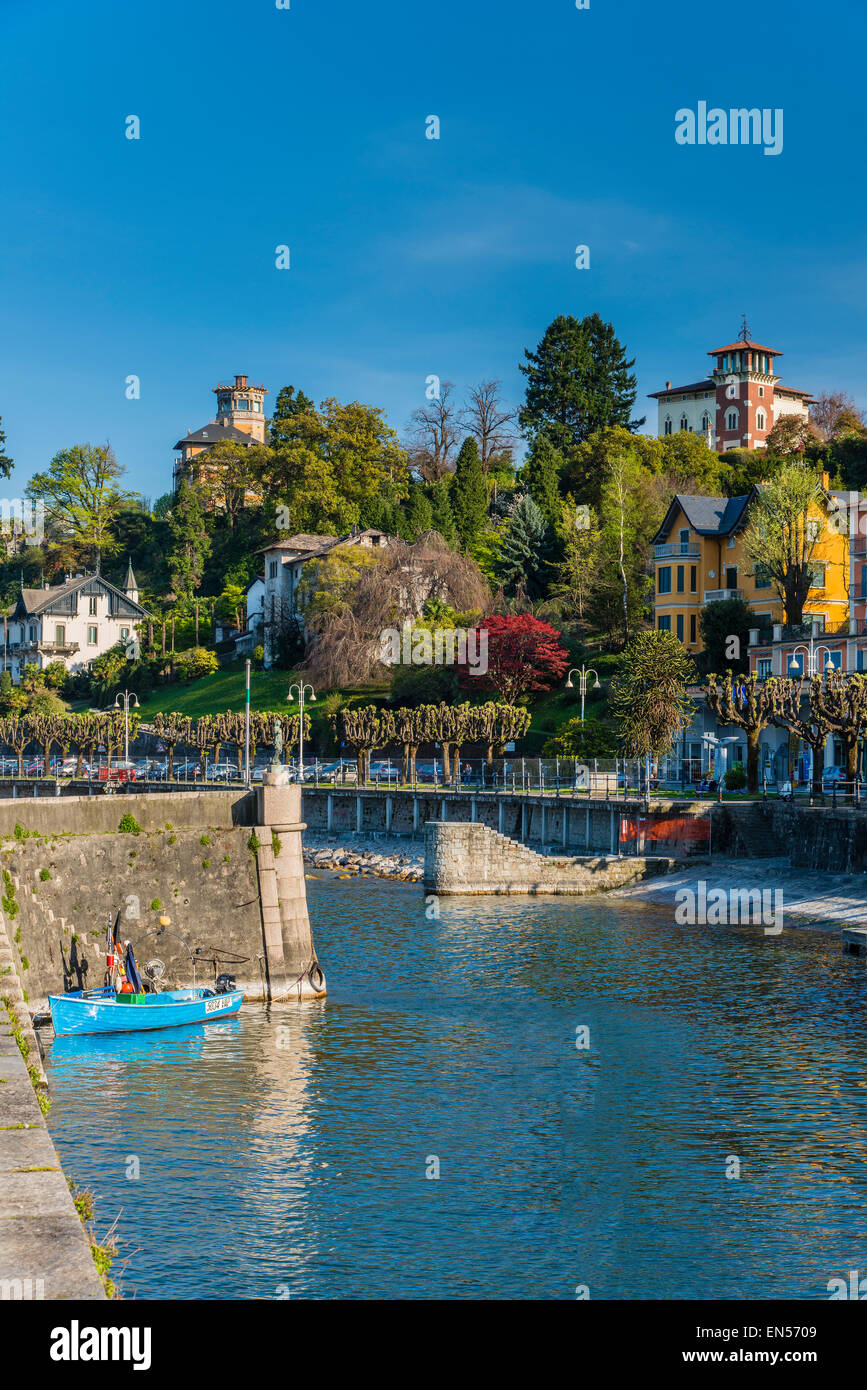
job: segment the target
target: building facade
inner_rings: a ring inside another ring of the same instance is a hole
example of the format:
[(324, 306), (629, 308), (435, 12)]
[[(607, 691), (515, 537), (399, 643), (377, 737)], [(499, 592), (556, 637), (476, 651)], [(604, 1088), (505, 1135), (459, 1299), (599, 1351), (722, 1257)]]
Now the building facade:
[(740, 339), (712, 350), (707, 354), (714, 359), (711, 373), (702, 379), (678, 387), (667, 381), (665, 390), (649, 394), (658, 403), (658, 435), (663, 436), (682, 431), (703, 434), (710, 447), (718, 452), (739, 448), (754, 449), (763, 448), (768, 434), (781, 417), (791, 414), (807, 421), (813, 396), (808, 392), (783, 385), (774, 367), (782, 352), (751, 340), (746, 324)]
[(22, 589), (18, 601), (3, 616), (2, 669), (10, 673), (14, 684), (19, 684), (25, 665), (34, 665), (41, 669), (59, 660), (72, 672), (86, 671), (96, 659), (121, 641), (130, 647), (137, 639), (137, 625), (148, 616), (139, 603), (135, 578), (129, 565), (123, 590), (116, 588), (98, 573), (70, 578), (62, 584), (35, 589)]
[[(703, 649), (699, 619), (702, 608), (710, 603), (735, 597), (745, 600), (755, 612), (758, 628), (770, 630), (784, 621), (783, 604), (769, 576), (753, 565), (744, 554), (743, 535), (758, 489), (736, 499), (676, 494), (653, 543), (654, 589), (654, 624), (658, 629), (672, 632), (694, 655)], [(819, 534), (813, 553), (814, 578), (804, 610), (804, 622), (818, 622), (824, 630), (848, 631), (850, 612), (850, 537), (826, 524)], [(841, 495), (829, 492), (827, 474), (822, 503), (816, 508), (817, 528), (824, 510), (826, 518), (836, 513)]]

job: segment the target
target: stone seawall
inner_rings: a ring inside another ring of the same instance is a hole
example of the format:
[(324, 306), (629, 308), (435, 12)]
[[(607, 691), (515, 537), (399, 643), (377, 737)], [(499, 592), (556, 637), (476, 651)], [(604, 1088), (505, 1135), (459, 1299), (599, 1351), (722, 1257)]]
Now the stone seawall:
[(840, 873), (867, 873), (867, 810), (826, 806), (811, 807), (774, 800), (765, 802), (718, 804), (712, 810), (712, 848), (714, 854), (750, 858), (788, 857), (792, 867)]
[(593, 856), (589, 857), (544, 856), (478, 823), (462, 824), (429, 822), (425, 827), (425, 889), (442, 895), (524, 894), (585, 895), (611, 890), (669, 871), (673, 861), (667, 858)]

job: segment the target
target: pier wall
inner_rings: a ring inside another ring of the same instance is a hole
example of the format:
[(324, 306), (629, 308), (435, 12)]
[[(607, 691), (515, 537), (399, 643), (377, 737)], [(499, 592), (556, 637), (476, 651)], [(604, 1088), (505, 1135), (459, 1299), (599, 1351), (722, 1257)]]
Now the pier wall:
[(446, 823), (428, 822), (425, 828), (425, 889), (442, 895), (527, 894), (586, 895), (621, 887), (669, 871), (673, 861), (664, 857), (546, 856), (503, 836), (480, 823)]
[(867, 873), (867, 811), (850, 807), (815, 806), (811, 807), (774, 800), (768, 802), (717, 804), (712, 809), (712, 853), (750, 858), (788, 857), (791, 867), (842, 873)]

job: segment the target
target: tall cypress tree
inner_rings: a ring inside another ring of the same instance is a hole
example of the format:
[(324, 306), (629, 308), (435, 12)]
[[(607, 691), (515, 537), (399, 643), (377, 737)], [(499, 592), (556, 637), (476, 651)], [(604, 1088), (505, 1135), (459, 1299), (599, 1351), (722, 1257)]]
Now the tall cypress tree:
[(555, 448), (546, 433), (539, 433), (534, 440), (522, 472), (521, 480), (528, 488), (531, 496), (548, 522), (553, 525), (559, 519), (561, 506), (560, 491), (560, 477), (563, 466), (563, 457)]
[(425, 494), (424, 488), (418, 483), (413, 483), (410, 488), (409, 496), (405, 509), (407, 526), (410, 533), (410, 538), (414, 541), (423, 533), (433, 529), (433, 510), (430, 502)]
[(531, 496), (524, 496), (515, 508), (501, 535), (498, 570), (506, 592), (513, 595), (521, 586), (530, 598), (540, 598), (547, 589), (551, 571), (552, 535), (551, 528)]
[(519, 368), (527, 379), (525, 403), (518, 415), (522, 429), (532, 439), (543, 429), (567, 461), (574, 447), (604, 426), (617, 425), (635, 431), (645, 420), (630, 421), (636, 397), (636, 379), (630, 370), (635, 364), (615, 335), (613, 326), (594, 313), (579, 321), (572, 316), (560, 315), (549, 326), (535, 351), (525, 350), (526, 361)]
[(457, 458), (455, 472), (451, 487), (451, 506), (459, 539), (465, 549), (479, 538), (484, 528), (487, 514), (487, 493), (478, 446), (474, 437), (468, 436), (462, 445)]
[(450, 500), (450, 480), (444, 479), (430, 486), (429, 494), (432, 511), (432, 528), (441, 534), (451, 547), (457, 543), (457, 530)]

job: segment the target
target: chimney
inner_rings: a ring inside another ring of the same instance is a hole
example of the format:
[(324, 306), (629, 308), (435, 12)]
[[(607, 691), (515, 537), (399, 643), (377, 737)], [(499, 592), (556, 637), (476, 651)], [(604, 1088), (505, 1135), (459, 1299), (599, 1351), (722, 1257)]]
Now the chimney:
[(235, 389), (247, 389), (247, 379), (246, 375), (235, 374)]
[(666, 390), (670, 390), (671, 388), (671, 382), (670, 380), (666, 382)]

